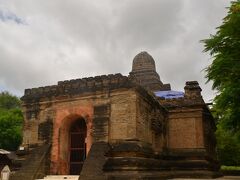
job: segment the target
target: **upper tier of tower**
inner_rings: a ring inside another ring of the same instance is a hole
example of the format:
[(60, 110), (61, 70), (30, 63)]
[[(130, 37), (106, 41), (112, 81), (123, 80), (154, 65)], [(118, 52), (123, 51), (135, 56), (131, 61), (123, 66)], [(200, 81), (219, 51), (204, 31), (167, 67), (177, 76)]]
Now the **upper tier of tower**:
[(130, 73), (130, 77), (131, 77), (137, 81), (140, 85), (149, 90), (154, 91), (166, 90), (170, 90), (170, 84), (163, 84), (158, 73), (156, 71), (155, 61), (151, 55), (144, 51), (145, 52), (141, 52), (134, 57), (132, 65), (132, 70)]

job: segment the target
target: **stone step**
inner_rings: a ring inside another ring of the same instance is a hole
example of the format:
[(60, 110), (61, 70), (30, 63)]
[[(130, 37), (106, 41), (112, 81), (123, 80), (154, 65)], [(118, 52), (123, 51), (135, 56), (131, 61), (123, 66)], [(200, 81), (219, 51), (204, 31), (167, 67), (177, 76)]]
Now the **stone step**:
[(35, 179), (38, 180), (66, 180), (64, 179), (69, 180), (78, 180), (79, 179), (79, 175), (49, 175), (47, 176), (42, 179)]

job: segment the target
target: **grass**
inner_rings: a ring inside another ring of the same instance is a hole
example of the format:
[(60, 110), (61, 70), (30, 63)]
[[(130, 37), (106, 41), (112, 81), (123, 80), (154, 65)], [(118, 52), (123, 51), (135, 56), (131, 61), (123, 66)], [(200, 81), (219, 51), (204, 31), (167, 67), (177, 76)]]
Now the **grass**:
[(221, 170), (231, 170), (236, 171), (234, 170), (239, 171), (240, 171), (240, 166), (223, 166), (225, 165), (221, 166)]

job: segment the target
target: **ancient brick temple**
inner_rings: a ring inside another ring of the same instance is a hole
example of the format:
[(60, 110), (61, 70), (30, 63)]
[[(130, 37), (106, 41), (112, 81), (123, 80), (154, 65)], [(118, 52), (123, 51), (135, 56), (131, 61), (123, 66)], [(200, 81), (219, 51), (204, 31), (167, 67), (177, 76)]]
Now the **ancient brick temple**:
[(146, 52), (141, 52), (133, 58), (132, 70), (127, 77), (120, 74), (113, 74), (86, 78), (61, 81), (56, 85), (30, 89), (26, 89), (21, 101), (24, 115), (24, 135), (22, 144), (28, 152), (25, 162), (12, 178), (18, 179), (42, 177), (48, 174), (55, 175), (62, 175), (75, 174), (80, 175), (80, 179), (164, 179), (178, 177), (212, 177), (217, 176), (219, 166), (215, 158), (215, 149), (216, 141), (214, 136), (215, 126), (213, 118), (201, 95), (201, 89), (196, 81), (188, 81), (184, 87), (185, 93), (171, 90), (170, 84), (164, 84), (156, 71), (154, 59)]

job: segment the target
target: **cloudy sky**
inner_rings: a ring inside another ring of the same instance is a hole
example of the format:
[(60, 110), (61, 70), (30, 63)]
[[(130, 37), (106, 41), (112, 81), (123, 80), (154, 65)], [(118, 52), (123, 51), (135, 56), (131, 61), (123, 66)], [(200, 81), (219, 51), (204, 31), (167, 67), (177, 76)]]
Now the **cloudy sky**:
[(119, 73), (127, 76), (131, 68), (132, 60), (136, 54), (142, 51), (146, 51), (154, 57), (162, 82), (171, 83), (172, 89), (182, 91), (186, 80), (197, 80), (202, 86), (204, 99), (208, 101), (214, 97), (214, 93), (211, 89), (211, 84), (206, 84), (205, 74), (202, 70), (212, 62), (208, 54), (202, 52), (204, 46), (199, 41), (216, 32), (215, 28), (220, 25), (230, 3), (229, 0), (117, 0), (52, 0), (45, 1), (31, 0), (0, 0), (0, 90), (7, 90), (19, 96), (23, 95), (24, 89), (55, 84), (60, 80), (86, 77), (104, 74)]

